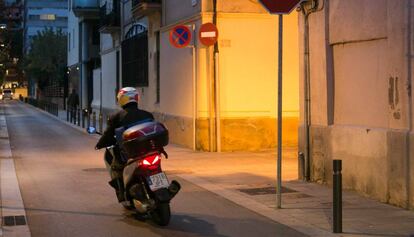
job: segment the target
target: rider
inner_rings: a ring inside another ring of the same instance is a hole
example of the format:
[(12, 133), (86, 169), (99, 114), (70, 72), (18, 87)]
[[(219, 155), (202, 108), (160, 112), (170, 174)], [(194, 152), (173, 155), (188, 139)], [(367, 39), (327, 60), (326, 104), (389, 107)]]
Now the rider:
[(125, 87), (118, 92), (117, 97), (118, 105), (124, 109), (110, 116), (107, 122), (107, 128), (96, 145), (95, 149), (100, 149), (105, 147), (114, 146), (114, 153), (115, 157), (113, 157), (108, 150), (105, 153), (105, 158), (108, 163), (111, 164), (111, 176), (112, 180), (108, 183), (115, 189), (119, 202), (124, 201), (122, 175), (122, 173), (125, 163), (121, 158), (119, 147), (117, 145), (117, 141), (115, 137), (115, 129), (122, 127), (126, 128), (130, 125), (143, 120), (155, 120), (152, 114), (144, 110), (138, 108), (139, 95), (136, 89), (131, 87)]

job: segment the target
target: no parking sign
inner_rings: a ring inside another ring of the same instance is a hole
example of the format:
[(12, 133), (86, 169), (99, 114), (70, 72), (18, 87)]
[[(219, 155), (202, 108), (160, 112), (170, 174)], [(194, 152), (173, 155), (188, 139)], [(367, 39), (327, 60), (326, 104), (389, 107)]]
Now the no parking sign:
[(174, 47), (179, 48), (183, 48), (189, 45), (191, 41), (192, 35), (190, 30), (189, 27), (182, 25), (181, 25), (174, 27), (170, 32), (170, 36), (169, 38), (170, 42)]

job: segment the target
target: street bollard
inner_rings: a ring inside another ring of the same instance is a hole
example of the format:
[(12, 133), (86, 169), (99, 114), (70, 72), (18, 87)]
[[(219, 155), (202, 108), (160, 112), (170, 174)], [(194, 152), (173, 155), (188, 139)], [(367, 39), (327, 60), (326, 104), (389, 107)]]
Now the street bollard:
[(341, 160), (333, 160), (333, 233), (342, 233), (342, 176), (341, 172), (342, 168), (342, 164)]
[(69, 121), (69, 113), (70, 115), (69, 110), (68, 108), (66, 111), (66, 119), (68, 123)]
[(70, 117), (71, 115), (70, 119), (71, 121), (70, 122), (74, 124), (76, 120), (76, 112), (74, 108), (71, 108)]
[(89, 111), (88, 110), (87, 117), (87, 127), (90, 127), (91, 121), (90, 123), (91, 117), (91, 115)]
[(99, 124), (99, 132), (102, 133), (103, 125), (103, 118), (102, 113), (99, 113), (99, 119), (98, 117), (99, 122), (98, 120)]
[(80, 108), (78, 108), (77, 111), (77, 125), (80, 126), (81, 112)]
[(86, 113), (84, 109), (82, 112), (82, 128), (86, 127), (85, 126), (85, 122), (86, 116), (85, 117)]
[(96, 128), (96, 114), (95, 110), (92, 114), (92, 117), (93, 127)]

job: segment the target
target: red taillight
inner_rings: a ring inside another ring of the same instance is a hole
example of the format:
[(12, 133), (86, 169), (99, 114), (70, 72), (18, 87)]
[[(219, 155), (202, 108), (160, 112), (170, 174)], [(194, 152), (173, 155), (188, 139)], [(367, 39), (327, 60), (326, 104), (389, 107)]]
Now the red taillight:
[(139, 165), (145, 166), (151, 168), (157, 168), (161, 161), (161, 158), (159, 154), (154, 154), (156, 155), (153, 155), (146, 157), (139, 162)]

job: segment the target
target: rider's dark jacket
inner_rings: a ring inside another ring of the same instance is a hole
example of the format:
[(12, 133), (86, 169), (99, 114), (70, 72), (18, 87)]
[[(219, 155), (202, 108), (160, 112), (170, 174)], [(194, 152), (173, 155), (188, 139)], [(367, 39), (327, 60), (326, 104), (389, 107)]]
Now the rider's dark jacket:
[(107, 123), (107, 127), (105, 131), (101, 137), (96, 145), (96, 149), (100, 149), (106, 147), (111, 146), (116, 144), (115, 133), (115, 129), (124, 126), (124, 127), (142, 120), (154, 119), (153, 115), (147, 111), (138, 109), (137, 104), (132, 102), (124, 106), (122, 111), (120, 111), (113, 115), (109, 117)]

